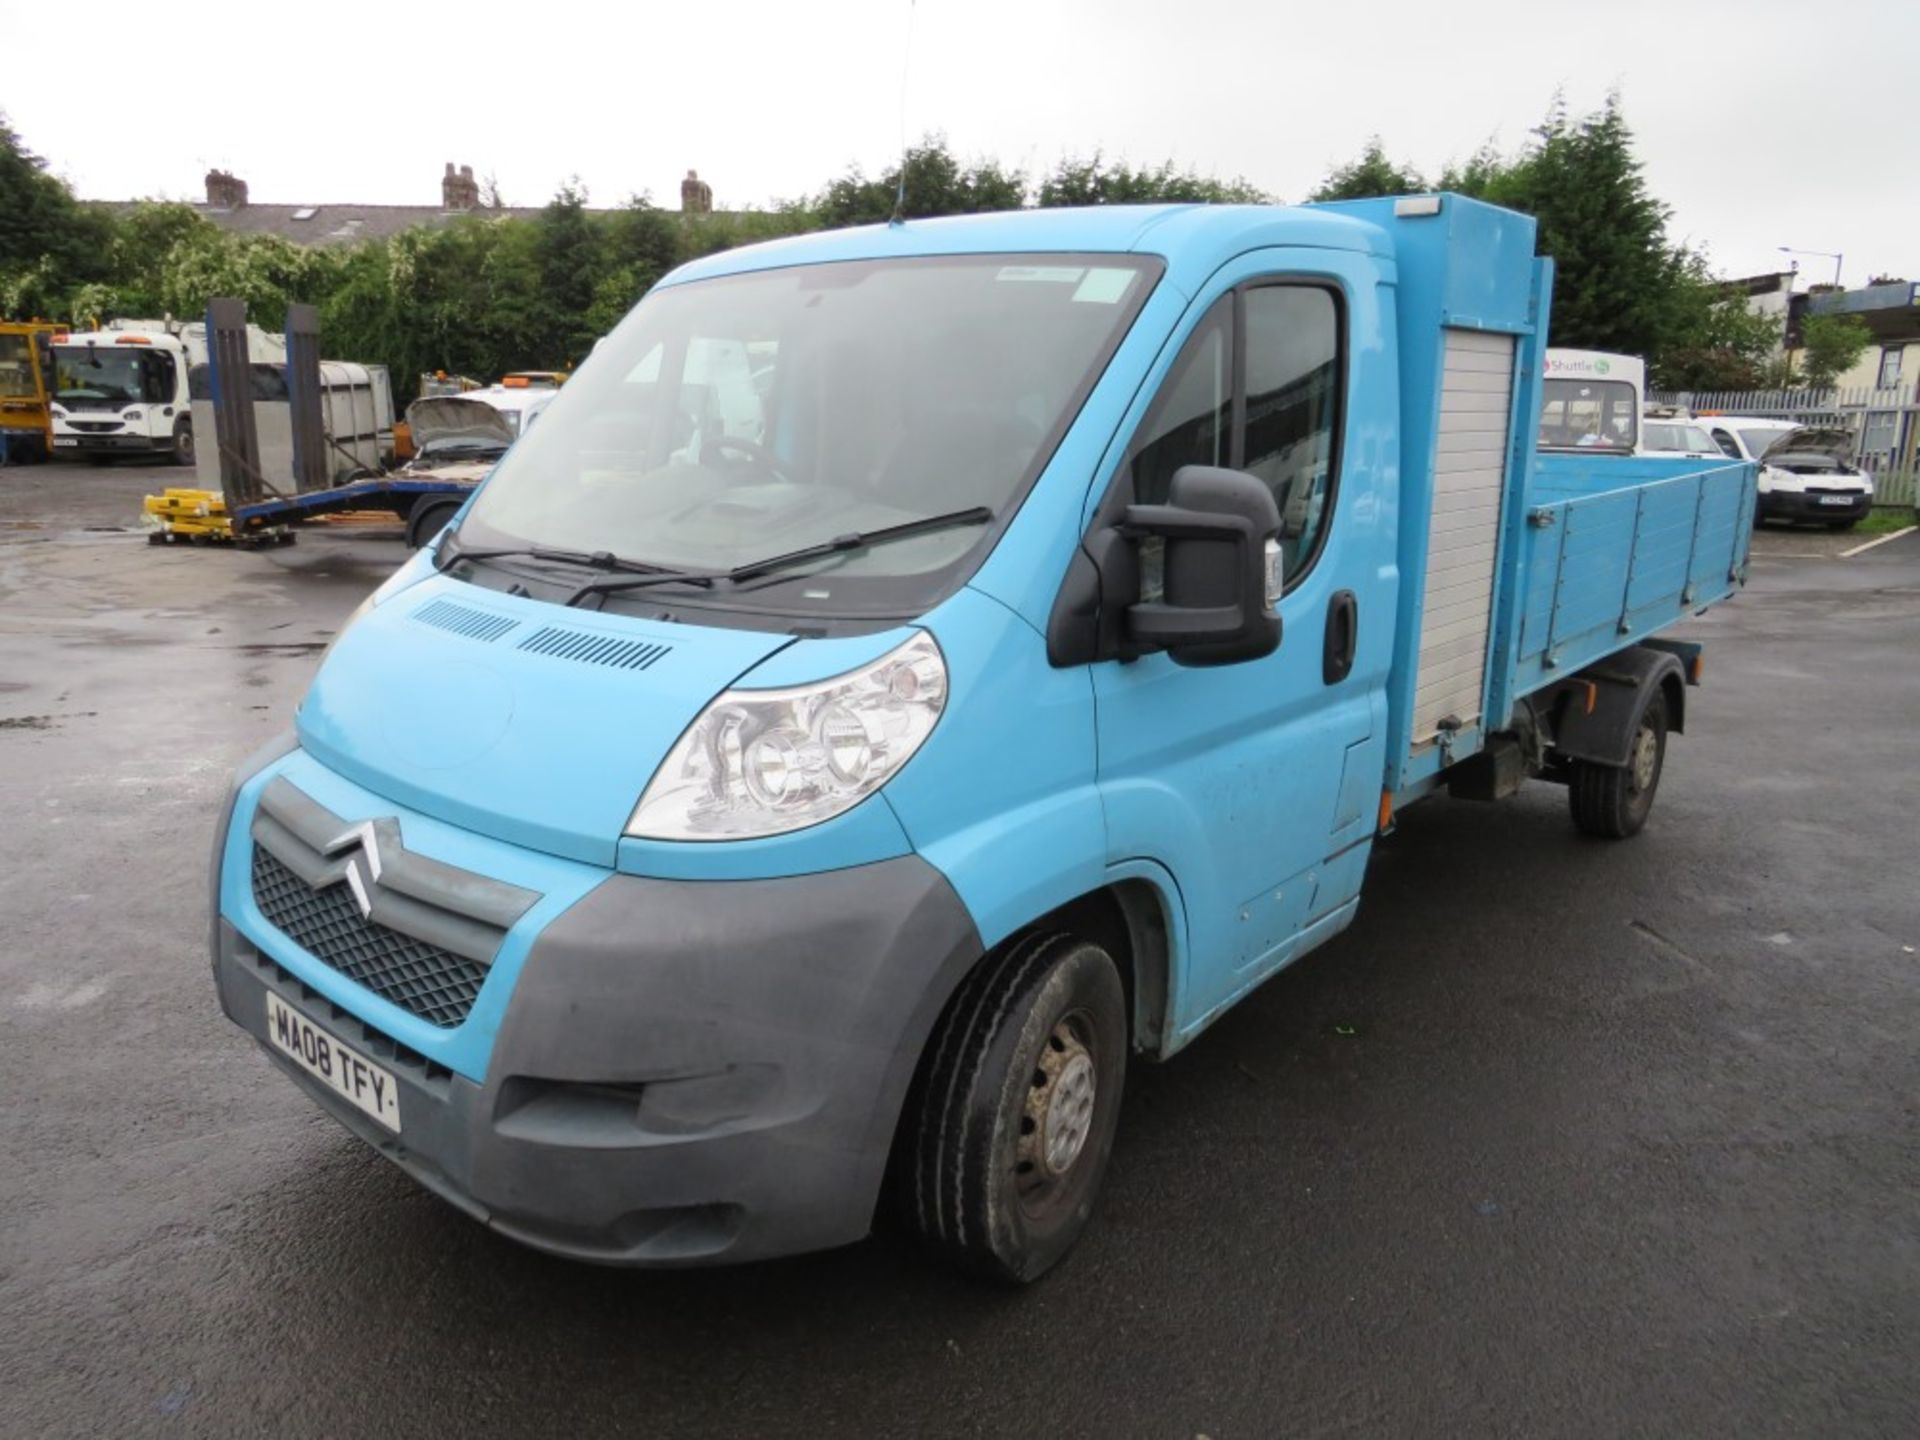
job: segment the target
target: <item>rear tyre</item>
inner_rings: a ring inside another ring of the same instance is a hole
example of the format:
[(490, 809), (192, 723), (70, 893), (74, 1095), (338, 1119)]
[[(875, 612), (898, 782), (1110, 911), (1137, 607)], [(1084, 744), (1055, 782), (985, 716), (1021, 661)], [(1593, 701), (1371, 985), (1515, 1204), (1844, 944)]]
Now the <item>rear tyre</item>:
[(1586, 834), (1609, 839), (1625, 839), (1642, 830), (1655, 798), (1662, 770), (1668, 729), (1667, 705), (1664, 688), (1656, 689), (1638, 719), (1625, 766), (1611, 766), (1575, 759), (1571, 765), (1569, 792), (1572, 816), (1576, 827)]
[(898, 1192), (909, 1224), (941, 1256), (987, 1278), (1018, 1285), (1036, 1280), (1064, 1256), (1086, 1226), (1104, 1174), (1119, 1113), (1128, 1042), (1124, 992), (1115, 963), (1101, 947), (1057, 932), (1023, 937), (985, 960), (963, 983), (931, 1038), (901, 1144), (906, 1148)]
[(416, 502), (407, 517), (406, 542), (409, 549), (418, 549), (433, 540), (457, 512), (462, 502), (457, 499), (438, 499), (428, 497)]
[(194, 437), (190, 420), (182, 416), (175, 424), (169, 455), (172, 463), (181, 466), (192, 466), (195, 462), (195, 452)]

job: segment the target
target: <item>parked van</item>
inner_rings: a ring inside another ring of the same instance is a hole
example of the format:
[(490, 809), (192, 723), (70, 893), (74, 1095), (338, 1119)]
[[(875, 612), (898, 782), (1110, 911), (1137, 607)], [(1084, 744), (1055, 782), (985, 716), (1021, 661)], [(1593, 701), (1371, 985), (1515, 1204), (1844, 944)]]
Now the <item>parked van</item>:
[(1539, 432), (1539, 446), (1542, 450), (1629, 455), (1639, 451), (1639, 429), (1645, 394), (1645, 363), (1638, 357), (1600, 352), (1554, 348), (1546, 351), (1546, 381)]
[(1874, 478), (1853, 461), (1854, 436), (1846, 429), (1808, 425), (1795, 421), (1719, 415), (1701, 416), (1701, 423), (1719, 450), (1730, 458), (1758, 464), (1758, 521), (1773, 519), (1822, 523), (1837, 531), (1851, 528), (1872, 509)]
[(325, 658), (289, 734), (243, 765), (217, 836), (212, 960), (223, 1010), (324, 1110), (438, 1194), (503, 1234), (559, 1255), (633, 1266), (739, 1261), (848, 1243), (866, 1234), (884, 1196), (935, 1251), (1001, 1280), (1031, 1281), (1060, 1259), (1089, 1220), (1111, 1152), (1130, 1060), (1170, 1058), (1264, 980), (1345, 930), (1356, 915), (1373, 843), (1403, 807), (1439, 793), (1493, 801), (1533, 778), (1566, 785), (1579, 829), (1621, 839), (1645, 826), (1702, 652), (1657, 634), (1744, 583), (1754, 487), (1749, 464), (1535, 452), (1551, 279), (1530, 218), (1453, 195), (1314, 206), (1152, 206), (1028, 212), (832, 231), (718, 254), (675, 270), (598, 346), (442, 533), (366, 599)]

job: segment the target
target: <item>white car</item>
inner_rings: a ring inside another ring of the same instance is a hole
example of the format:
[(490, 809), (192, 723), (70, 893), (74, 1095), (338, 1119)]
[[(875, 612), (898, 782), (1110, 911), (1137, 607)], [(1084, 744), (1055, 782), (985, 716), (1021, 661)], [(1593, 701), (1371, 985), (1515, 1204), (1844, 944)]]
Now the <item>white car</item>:
[(1656, 417), (1649, 414), (1642, 422), (1640, 452), (1645, 454), (1668, 455), (1719, 460), (1724, 459), (1723, 452), (1699, 422), (1683, 418)]
[(1699, 421), (1724, 455), (1759, 463), (1757, 522), (1778, 519), (1823, 523), (1834, 529), (1852, 528), (1872, 507), (1874, 479), (1851, 461), (1853, 437), (1846, 429), (1811, 427), (1792, 421), (1714, 416)]

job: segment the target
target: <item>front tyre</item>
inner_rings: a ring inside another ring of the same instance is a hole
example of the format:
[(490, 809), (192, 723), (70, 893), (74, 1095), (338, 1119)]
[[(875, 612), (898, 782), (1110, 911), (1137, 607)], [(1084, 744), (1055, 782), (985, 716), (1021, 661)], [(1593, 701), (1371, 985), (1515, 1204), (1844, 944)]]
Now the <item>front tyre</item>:
[(193, 432), (189, 418), (183, 417), (176, 422), (168, 455), (172, 463), (181, 466), (192, 466), (195, 462), (195, 446)]
[(1124, 1082), (1127, 1036), (1124, 991), (1115, 963), (1102, 948), (1069, 934), (1024, 936), (981, 963), (962, 985), (932, 1036), (917, 1103), (902, 1138), (907, 1150), (901, 1197), (912, 1227), (932, 1246), (963, 1267), (1004, 1282), (1027, 1284), (1063, 1258), (1087, 1223), (1109, 1158)]
[(1651, 810), (1663, 768), (1668, 729), (1667, 701), (1664, 688), (1656, 688), (1639, 717), (1624, 766), (1603, 765), (1583, 760), (1572, 761), (1568, 790), (1574, 824), (1584, 833), (1603, 838), (1624, 839), (1641, 831)]

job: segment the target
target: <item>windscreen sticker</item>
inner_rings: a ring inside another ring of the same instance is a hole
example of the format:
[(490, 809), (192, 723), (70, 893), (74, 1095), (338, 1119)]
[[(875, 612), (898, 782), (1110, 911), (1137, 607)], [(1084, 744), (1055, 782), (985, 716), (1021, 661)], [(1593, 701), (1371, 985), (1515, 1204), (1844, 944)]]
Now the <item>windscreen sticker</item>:
[(1073, 283), (1080, 281), (1087, 272), (1083, 267), (1053, 266), (1001, 266), (995, 279), (1005, 282)]
[(1115, 304), (1125, 296), (1137, 272), (1127, 267), (1096, 267), (1088, 270), (1072, 297), (1072, 301), (1083, 303)]

